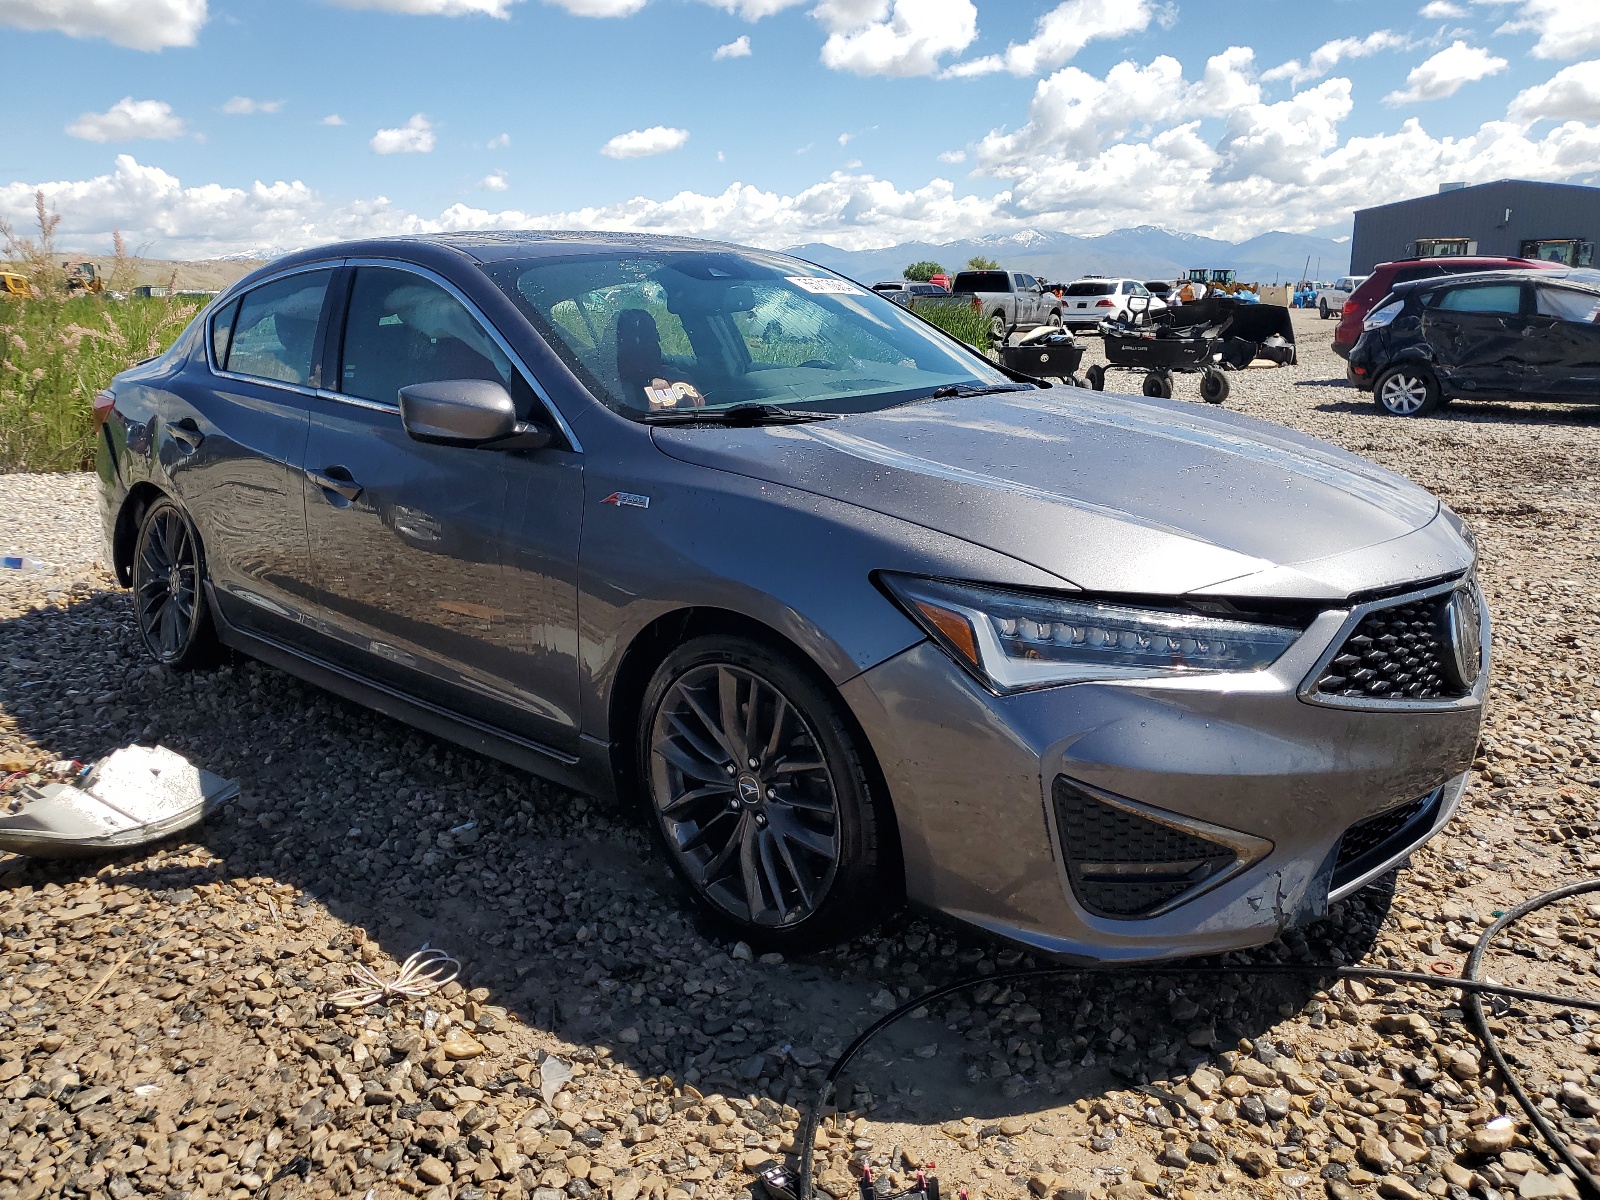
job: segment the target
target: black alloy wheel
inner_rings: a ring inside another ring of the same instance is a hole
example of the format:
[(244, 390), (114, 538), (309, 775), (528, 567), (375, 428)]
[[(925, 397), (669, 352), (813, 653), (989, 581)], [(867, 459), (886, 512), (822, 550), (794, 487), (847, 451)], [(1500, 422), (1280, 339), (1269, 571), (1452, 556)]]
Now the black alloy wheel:
[(179, 670), (198, 665), (212, 657), (216, 648), (202, 591), (203, 573), (201, 548), (193, 527), (180, 507), (170, 500), (162, 499), (153, 504), (141, 518), (132, 564), (132, 588), (137, 625), (147, 650), (156, 661)]
[(879, 821), (854, 737), (833, 701), (805, 670), (759, 643), (733, 637), (705, 637), (681, 646), (662, 664), (648, 688), (639, 724), (640, 773), (652, 818), (652, 830), (666, 850), (669, 862), (704, 911), (748, 940), (777, 948), (819, 945), (849, 935), (876, 917), (884, 897)]
[(1408, 363), (1383, 371), (1375, 380), (1373, 394), (1375, 403), (1388, 414), (1399, 416), (1425, 416), (1439, 408), (1441, 401), (1439, 384), (1429, 370)]

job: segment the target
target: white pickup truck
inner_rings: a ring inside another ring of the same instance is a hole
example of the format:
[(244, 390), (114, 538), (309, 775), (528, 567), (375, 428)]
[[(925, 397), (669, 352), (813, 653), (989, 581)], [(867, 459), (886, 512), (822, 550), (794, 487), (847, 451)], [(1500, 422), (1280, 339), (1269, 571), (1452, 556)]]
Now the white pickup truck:
[(1059, 325), (1061, 321), (1061, 301), (1032, 275), (1000, 270), (959, 271), (951, 283), (951, 297), (959, 299), (970, 299), (989, 320), (991, 339), (997, 344), (1010, 328), (1028, 329), (1043, 325)]
[(1367, 276), (1346, 276), (1338, 279), (1331, 285), (1319, 285), (1316, 292), (1316, 305), (1321, 319), (1337, 318), (1342, 314), (1344, 305)]

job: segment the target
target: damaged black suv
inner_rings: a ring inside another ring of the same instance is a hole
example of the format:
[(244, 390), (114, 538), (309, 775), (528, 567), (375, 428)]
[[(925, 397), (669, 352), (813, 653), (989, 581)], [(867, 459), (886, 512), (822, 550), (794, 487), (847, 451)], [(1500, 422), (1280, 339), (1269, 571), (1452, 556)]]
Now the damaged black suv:
[(1350, 378), (1386, 412), (1398, 416), (1423, 416), (1456, 399), (1600, 402), (1600, 270), (1581, 269), (1500, 271), (1400, 283), (1364, 320), (1362, 335), (1350, 352)]

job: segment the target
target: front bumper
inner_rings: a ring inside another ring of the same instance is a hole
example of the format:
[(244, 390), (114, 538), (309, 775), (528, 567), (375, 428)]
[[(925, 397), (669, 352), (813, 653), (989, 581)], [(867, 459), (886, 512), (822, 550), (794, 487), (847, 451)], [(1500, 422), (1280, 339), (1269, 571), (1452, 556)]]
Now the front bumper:
[[(1250, 675), (1071, 685), (1000, 697), (988, 692), (932, 643), (921, 643), (849, 682), (843, 690), (878, 755), (897, 813), (910, 900), (1044, 951), (1106, 961), (1205, 955), (1262, 944), (1325, 913), (1328, 905), (1385, 872), (1443, 827), (1458, 805), (1478, 739), (1488, 675), (1488, 621), (1482, 628), (1483, 670), (1472, 695), (1439, 708), (1353, 709), (1306, 701), (1297, 693), (1325, 650), (1342, 631), (1344, 611), (1325, 612), (1270, 670)], [(1151, 916), (1117, 917), (1089, 903), (1064, 850), (1058, 782), (1156, 815), (1173, 826), (1238, 834), (1243, 862)], [(1352, 831), (1351, 853), (1339, 855), (1347, 831)]]

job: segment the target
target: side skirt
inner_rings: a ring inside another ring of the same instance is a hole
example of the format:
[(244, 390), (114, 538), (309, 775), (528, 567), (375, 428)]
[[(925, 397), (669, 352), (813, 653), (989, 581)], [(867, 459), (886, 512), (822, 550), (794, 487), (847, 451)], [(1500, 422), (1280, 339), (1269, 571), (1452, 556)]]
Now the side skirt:
[(208, 583), (208, 602), (219, 640), (232, 649), (411, 726), (572, 789), (609, 800), (616, 798), (611, 745), (585, 736), (581, 755), (567, 754), (440, 708), (264, 637), (237, 629), (222, 617)]

